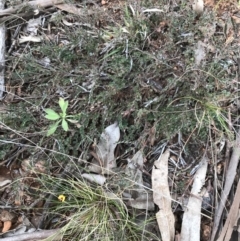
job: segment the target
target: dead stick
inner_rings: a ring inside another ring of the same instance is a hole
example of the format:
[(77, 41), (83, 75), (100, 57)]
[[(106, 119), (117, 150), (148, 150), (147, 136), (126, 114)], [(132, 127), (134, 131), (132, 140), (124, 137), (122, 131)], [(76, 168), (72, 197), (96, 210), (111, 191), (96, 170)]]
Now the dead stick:
[(20, 11), (20, 9), (24, 8), (25, 6), (29, 6), (33, 8), (45, 8), (50, 7), (55, 5), (60, 4), (64, 2), (64, 0), (34, 0), (36, 1), (31, 1), (26, 3), (22, 2), (24, 3), (2, 10), (0, 10), (0, 17), (6, 16), (8, 15), (15, 14)]
[[(5, 23), (1, 23), (3, 24), (0, 24), (0, 101), (3, 97), (3, 93), (5, 89), (5, 83), (4, 79), (5, 67), (5, 34), (6, 32)], [(4, 12), (4, 8), (5, 0), (0, 0), (0, 10), (3, 10)]]
[(228, 169), (226, 175), (226, 180), (223, 191), (222, 190), (220, 201), (215, 213), (213, 229), (211, 239), (211, 241), (214, 241), (215, 239), (216, 234), (218, 230), (220, 221), (225, 205), (227, 199), (235, 177), (239, 159), (240, 155), (240, 128), (237, 134), (236, 132), (236, 137), (235, 144), (233, 148), (233, 153), (232, 153)]
[[(54, 240), (60, 240), (59, 238), (59, 234), (56, 233), (60, 231), (60, 229), (53, 229), (51, 230), (43, 230), (37, 231), (30, 233), (26, 233), (18, 235), (5, 238), (1, 238), (1, 241), (25, 241), (36, 240), (40, 240), (53, 236), (53, 241)], [(52, 235), (56, 235), (56, 237), (55, 237)]]

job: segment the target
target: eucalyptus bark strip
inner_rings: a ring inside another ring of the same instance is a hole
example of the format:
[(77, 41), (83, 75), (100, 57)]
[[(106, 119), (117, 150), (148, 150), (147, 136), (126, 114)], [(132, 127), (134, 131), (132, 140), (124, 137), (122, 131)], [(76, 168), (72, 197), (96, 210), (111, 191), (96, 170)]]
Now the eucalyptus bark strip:
[(228, 169), (226, 175), (226, 179), (224, 187), (222, 192), (221, 195), (218, 207), (217, 208), (215, 213), (213, 229), (211, 239), (211, 241), (214, 241), (219, 227), (219, 225), (221, 218), (226, 202), (227, 199), (232, 186), (235, 178), (240, 155), (240, 130), (239, 128), (238, 133), (236, 133), (236, 138), (235, 143), (233, 148), (233, 152), (230, 160)]
[(156, 214), (156, 217), (162, 240), (170, 241), (174, 241), (175, 227), (174, 228), (175, 220), (174, 215), (173, 215), (171, 207), (171, 201), (172, 199), (170, 193), (168, 181), (168, 161), (170, 154), (169, 150), (166, 150), (154, 163), (153, 169), (152, 172), (152, 179), (153, 199), (155, 204), (159, 206), (159, 210)]
[(208, 163), (209, 159), (205, 156), (204, 156), (201, 161), (199, 165), (199, 168), (195, 174), (193, 183), (190, 197), (187, 206), (186, 211), (184, 212), (181, 231), (181, 241), (200, 241), (201, 216), (201, 211), (202, 201), (201, 190), (202, 188), (205, 184), (205, 179), (207, 171)]

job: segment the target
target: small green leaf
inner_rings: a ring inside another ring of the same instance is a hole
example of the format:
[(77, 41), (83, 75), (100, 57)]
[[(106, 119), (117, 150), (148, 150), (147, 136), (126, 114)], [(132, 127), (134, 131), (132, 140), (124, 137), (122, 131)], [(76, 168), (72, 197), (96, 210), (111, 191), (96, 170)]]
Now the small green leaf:
[(62, 98), (60, 96), (59, 101), (59, 105), (62, 111), (63, 115), (67, 114), (66, 113), (66, 112), (68, 105), (68, 101), (66, 101)]
[(63, 131), (68, 131), (68, 124), (66, 120), (64, 118), (62, 121), (62, 128), (65, 130)]
[(52, 135), (56, 130), (59, 124), (59, 122), (54, 123), (53, 126), (52, 124), (48, 130), (47, 135), (48, 136)]
[(60, 115), (53, 110), (51, 109), (45, 109), (44, 111), (48, 114), (44, 116), (46, 117), (45, 118), (49, 119), (50, 120), (56, 120), (60, 118)]
[(77, 120), (67, 119), (67, 121), (69, 121), (71, 123), (76, 124), (80, 122)]

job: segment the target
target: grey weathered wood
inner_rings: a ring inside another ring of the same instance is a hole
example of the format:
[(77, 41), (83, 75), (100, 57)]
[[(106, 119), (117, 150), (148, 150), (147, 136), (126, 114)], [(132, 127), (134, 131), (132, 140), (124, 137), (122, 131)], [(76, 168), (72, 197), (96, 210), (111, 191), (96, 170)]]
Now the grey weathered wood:
[[(1, 241), (27, 241), (38, 240), (42, 240), (47, 238), (51, 236), (53, 236), (53, 239), (50, 240), (60, 240), (61, 238), (60, 234), (58, 234), (60, 231), (60, 229), (53, 229), (51, 230), (40, 230), (35, 232), (29, 233), (25, 233), (14, 236), (3, 238), (1, 238)], [(57, 236), (54, 236), (55, 235)]]
[(240, 154), (240, 128), (236, 134), (236, 138), (231, 157), (227, 171), (226, 175), (226, 179), (223, 190), (222, 191), (220, 201), (215, 213), (214, 222), (211, 239), (211, 241), (213, 241), (215, 240), (221, 218), (227, 199), (234, 181), (237, 171), (237, 167), (239, 162)]
[(30, 1), (26, 3), (24, 0), (23, 3), (3, 10), (3, 9), (4, 8), (0, 9), (0, 17), (9, 15), (14, 14), (15, 14), (21, 10), (23, 8), (28, 5), (32, 7), (33, 8), (44, 8), (53, 6), (57, 4), (63, 3), (65, 1), (63, 0), (36, 0), (34, 1)]
[[(5, 67), (5, 40), (6, 32), (5, 23), (1, 23), (0, 26), (0, 101), (3, 97), (3, 93), (5, 89), (4, 73)], [(0, 11), (4, 9), (5, 0), (0, 0)]]

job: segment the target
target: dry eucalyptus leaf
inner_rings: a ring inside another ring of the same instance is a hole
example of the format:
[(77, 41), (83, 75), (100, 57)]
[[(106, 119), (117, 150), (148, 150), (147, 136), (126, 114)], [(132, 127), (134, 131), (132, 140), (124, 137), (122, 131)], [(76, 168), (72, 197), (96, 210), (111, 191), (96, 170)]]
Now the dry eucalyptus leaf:
[(206, 55), (205, 50), (205, 45), (202, 41), (198, 41), (196, 48), (194, 52), (195, 56), (195, 64), (198, 68), (200, 66), (201, 62), (205, 59)]
[(105, 174), (107, 174), (111, 173), (112, 168), (114, 168), (117, 166), (114, 154), (114, 151), (120, 138), (120, 130), (117, 122), (115, 122), (115, 123), (107, 127), (101, 135), (100, 140), (96, 147), (96, 154), (99, 160), (97, 162), (96, 160), (89, 166), (89, 170), (93, 172)]
[(10, 230), (11, 226), (12, 226), (12, 222), (10, 221), (4, 221), (2, 232), (3, 233), (8, 232), (6, 231)]
[(12, 182), (11, 174), (9, 169), (8, 168), (4, 166), (0, 166), (0, 187), (2, 187)]
[(152, 192), (150, 192), (144, 188), (143, 183), (142, 173), (144, 160), (142, 151), (140, 150), (131, 158), (133, 159), (129, 159), (128, 162), (127, 166), (125, 170), (125, 174), (127, 175), (128, 179), (132, 181), (132, 184), (129, 191), (127, 185), (125, 190), (124, 195), (129, 195), (130, 200), (127, 203), (128, 206), (138, 209), (154, 210), (154, 204), (153, 199)]
[(165, 151), (154, 163), (154, 164), (152, 172), (152, 183), (153, 195), (153, 199), (156, 205), (158, 205), (159, 209), (160, 209), (156, 215), (157, 220), (162, 239), (163, 240), (173, 241), (174, 240), (175, 230), (174, 226), (175, 220), (171, 207), (171, 198), (169, 189), (168, 178), (168, 161), (170, 154), (169, 150)]
[(29, 33), (33, 36), (33, 35), (37, 35), (37, 32), (40, 25), (41, 27), (42, 18), (40, 17), (38, 18), (34, 18), (29, 20), (26, 27), (25, 31)]
[(2, 230), (2, 234), (3, 233), (7, 232), (11, 227), (12, 225), (12, 220), (14, 217), (14, 215), (6, 210), (2, 210), (0, 214), (0, 219), (4, 224), (2, 225), (4, 225)]
[[(125, 170), (125, 174), (133, 181), (137, 184), (143, 185), (142, 173), (141, 169), (143, 169), (143, 164), (144, 160), (143, 158), (142, 151), (138, 151), (133, 157), (130, 161), (129, 159), (128, 162), (127, 166)], [(141, 189), (143, 189), (142, 187)]]
[(22, 36), (19, 38), (19, 42), (20, 44), (26, 42), (41, 42), (43, 39), (43, 37), (39, 36)]
[(96, 184), (103, 185), (105, 183), (106, 179), (105, 177), (101, 175), (93, 174), (91, 174), (85, 173), (81, 175), (82, 177), (91, 182), (98, 183)]
[(141, 195), (135, 199), (131, 199), (125, 204), (128, 206), (138, 209), (142, 209), (146, 210), (153, 211), (155, 210), (155, 206), (153, 200), (152, 195), (149, 195), (145, 193), (141, 193), (143, 194)]

